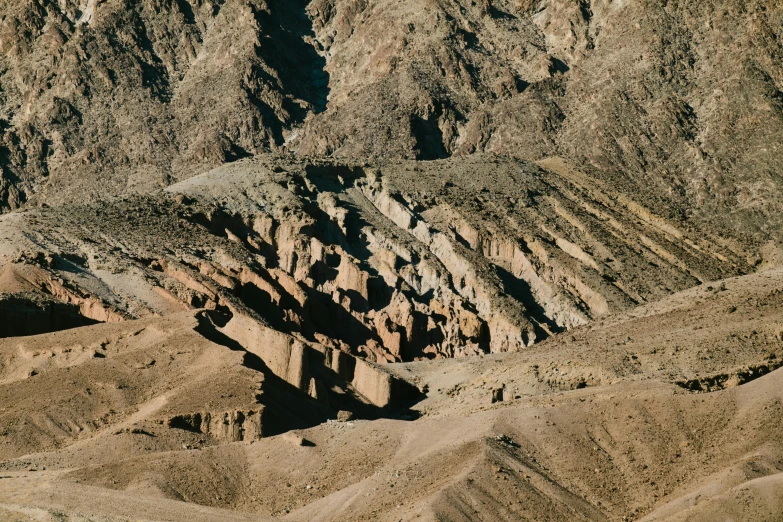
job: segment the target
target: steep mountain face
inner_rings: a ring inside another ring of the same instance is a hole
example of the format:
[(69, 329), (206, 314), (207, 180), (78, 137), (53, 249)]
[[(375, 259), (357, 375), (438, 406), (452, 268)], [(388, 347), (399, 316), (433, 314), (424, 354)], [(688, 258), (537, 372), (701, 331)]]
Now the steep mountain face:
[[(424, 159), (440, 158), (453, 154), (465, 139), (462, 129), (479, 109), (516, 97), (535, 84), (524, 105), (531, 105), (518, 116), (533, 127), (519, 136), (532, 149), (526, 157), (535, 159), (552, 151), (554, 132), (563, 116), (551, 98), (558, 86), (551, 79), (559, 64), (548, 54), (544, 35), (532, 21), (507, 2), (428, 2), (423, 5), (411, 2), (316, 1), (308, 5), (318, 42), (324, 46), (330, 78), (330, 97), (326, 113), (307, 122), (301, 142), (293, 148), (309, 153), (363, 156), (394, 156)], [(462, 145), (461, 150), (470, 150), (470, 143)]]
[(595, 36), (589, 58), (574, 66), (564, 109), (568, 115), (559, 138), (564, 153), (578, 162), (592, 165), (616, 186), (660, 210), (670, 204), (675, 212), (694, 217), (737, 236), (760, 237), (778, 227), (780, 180), (779, 146), (783, 132), (783, 67), (783, 10), (764, 2), (620, 2), (594, 3), (588, 31)]
[(3, 203), (6, 208), (16, 208), (33, 194), (43, 190), (52, 202), (62, 197), (84, 199), (169, 185), (172, 176), (209, 167), (283, 144), (285, 130), (325, 105), (321, 87), (326, 82), (323, 61), (302, 37), (311, 30), (302, 6), (289, 2), (81, 1), (41, 1), (5, 2), (2, 8), (1, 58)]
[(230, 160), (265, 151), (286, 149), (299, 154), (427, 160), (488, 151), (534, 160), (561, 155), (663, 215), (686, 218), (753, 242), (764, 241), (779, 231), (781, 166), (777, 160), (783, 131), (782, 8), (762, 1), (657, 2), (464, 0), (416, 2), (346, 0), (280, 1), (72, 1), (27, 0), (0, 5), (0, 130), (2, 137), (0, 201), (5, 209), (17, 208), (30, 198), (51, 202), (142, 191), (174, 182)]
[(356, 1), (311, 3), (317, 39), (327, 47), (331, 94), (327, 112), (307, 123), (299, 151), (345, 155), (392, 154), (426, 159), (487, 150), (533, 160), (559, 152), (668, 215), (679, 214), (721, 224), (736, 235), (769, 234), (778, 224), (781, 167), (777, 159), (783, 131), (783, 29), (783, 10), (766, 2), (709, 1), (695, 2), (538, 1), (428, 2), (425, 9), (414, 3)]

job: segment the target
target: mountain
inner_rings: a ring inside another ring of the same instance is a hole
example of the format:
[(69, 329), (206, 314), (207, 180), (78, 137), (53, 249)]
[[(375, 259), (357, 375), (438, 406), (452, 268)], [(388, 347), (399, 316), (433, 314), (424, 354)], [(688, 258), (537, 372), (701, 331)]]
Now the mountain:
[(777, 235), (781, 216), (779, 145), (783, 136), (781, 9), (762, 1), (657, 2), (476, 0), (415, 2), (339, 0), (331, 1), (60, 1), (28, 0), (0, 5), (0, 125), (3, 147), (2, 206), (16, 209), (28, 199), (59, 201), (145, 191), (181, 180), (230, 160), (270, 151), (364, 159), (439, 159), (485, 151), (536, 161), (551, 156), (563, 156), (666, 217), (680, 217), (759, 243)]
[(783, 345), (781, 232), (783, 228), (783, 5), (755, 0), (423, 0), (0, 0), (0, 520), (618, 520), (778, 520), (781, 509), (780, 386)]

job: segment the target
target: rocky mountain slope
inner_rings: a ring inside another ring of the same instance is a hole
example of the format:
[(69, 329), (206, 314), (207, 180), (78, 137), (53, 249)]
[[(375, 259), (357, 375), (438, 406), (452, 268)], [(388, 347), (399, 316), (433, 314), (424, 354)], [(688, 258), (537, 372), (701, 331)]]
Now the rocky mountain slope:
[[(604, 519), (683, 511), (679, 505), (714, 472), (729, 473), (747, 451), (774, 443), (774, 433), (759, 425), (753, 438), (715, 457), (705, 427), (734, 400), (735, 391), (720, 392), (706, 407), (691, 394), (766, 385), (746, 417), (772, 403), (780, 358), (779, 275), (772, 250), (756, 274), (712, 283), (751, 270), (745, 250), (727, 239), (691, 231), (648, 211), (558, 158), (537, 163), (482, 154), (432, 162), (358, 162), (266, 156), (235, 162), (153, 193), (85, 204), (67, 204), (0, 215), (0, 464), (0, 508), (11, 517), (62, 512), (120, 521), (138, 511), (151, 519), (222, 518), (224, 514), (180, 503), (301, 520), (429, 519), (434, 520)], [(630, 446), (643, 426), (629, 425), (626, 416), (656, 419), (646, 438), (661, 451), (688, 455), (686, 467), (654, 461), (659, 453)], [(702, 423), (690, 428), (664, 419), (686, 410)], [(768, 476), (778, 467), (775, 452), (760, 456)], [(714, 439), (740, 441), (740, 422)], [(725, 478), (723, 493), (742, 483), (738, 478)], [(572, 460), (556, 456), (577, 444)], [(439, 444), (408, 444), (413, 440), (440, 440)], [(755, 502), (760, 515), (774, 509)], [(590, 454), (590, 443), (609, 454)], [(680, 438), (694, 446), (671, 447)], [(589, 480), (594, 468), (603, 481)]]
[(435, 159), (487, 150), (533, 160), (555, 155), (566, 157), (667, 217), (684, 217), (724, 229), (736, 237), (762, 242), (780, 230), (779, 144), (783, 136), (781, 7), (761, 1), (657, 2), (462, 0), (415, 2), (346, 0), (242, 1), (7, 0), (0, 5), (0, 116), (2, 181), (0, 203), (8, 210), (40, 195), (40, 201), (73, 200), (146, 190), (191, 176), (227, 161), (269, 150), (360, 158)]

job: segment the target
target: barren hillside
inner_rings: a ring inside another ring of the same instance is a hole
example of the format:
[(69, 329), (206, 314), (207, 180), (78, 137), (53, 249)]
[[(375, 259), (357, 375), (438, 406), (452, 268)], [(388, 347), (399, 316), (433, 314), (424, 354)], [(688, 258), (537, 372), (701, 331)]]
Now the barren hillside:
[(462, 0), (415, 2), (347, 0), (242, 1), (7, 0), (0, 5), (0, 128), (3, 150), (2, 205), (14, 209), (39, 193), (43, 200), (71, 200), (142, 191), (169, 184), (222, 163), (267, 150), (358, 158), (435, 159), (487, 150), (531, 160), (563, 155), (662, 213), (720, 225), (739, 238), (762, 240), (780, 230), (780, 143), (783, 136), (781, 9), (774, 2), (729, 0), (661, 2)]
[(476, 0), (0, 0), (0, 521), (232, 520), (591, 521), (778, 520), (783, 504), (781, 437), (783, 342), (783, 185), (783, 7), (764, 1)]

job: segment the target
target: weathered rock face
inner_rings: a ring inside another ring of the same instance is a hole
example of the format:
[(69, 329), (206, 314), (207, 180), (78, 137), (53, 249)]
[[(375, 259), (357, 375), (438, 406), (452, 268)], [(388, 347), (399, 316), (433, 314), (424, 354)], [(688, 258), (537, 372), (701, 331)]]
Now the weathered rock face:
[(263, 406), (255, 410), (243, 411), (213, 412), (207, 412), (174, 416), (167, 420), (168, 427), (193, 431), (206, 435), (223, 442), (252, 441), (263, 437)]
[(660, 214), (710, 225), (751, 243), (777, 235), (781, 224), (779, 143), (783, 137), (781, 7), (761, 1), (655, 2), (480, 0), (414, 2), (342, 0), (162, 1), (6, 0), (0, 8), (0, 209), (17, 208), (33, 197), (45, 203), (151, 190), (244, 156), (283, 148), (299, 154), (351, 157), (434, 159), (490, 151), (536, 161), (554, 155), (564, 156)]
[[(224, 316), (213, 328), (258, 357), (281, 379), (317, 398), (330, 377), (353, 384), (371, 402), (383, 407), (393, 385), (358, 368), (356, 357), (378, 363), (516, 351), (557, 332), (705, 281), (748, 270), (743, 252), (705, 234), (695, 235), (625, 199), (610, 197), (601, 186), (559, 160), (536, 164), (490, 156), (448, 161), (367, 164), (293, 160), (270, 157), (235, 163), (171, 187), (165, 197), (145, 197), (94, 206), (70, 206), (3, 218), (1, 232), (11, 239), (3, 252), (32, 287), (50, 294), (52, 282), (122, 318), (204, 307)], [(40, 238), (31, 243), (31, 230)]]
[(199, 168), (203, 169), (283, 144), (286, 130), (325, 104), (321, 89), (326, 81), (322, 57), (302, 38), (311, 31), (302, 2), (262, 1), (73, 1), (7, 1), (0, 5), (0, 194), (3, 209), (17, 208), (33, 193), (47, 186), (50, 201), (58, 199), (58, 192), (80, 193), (80, 198), (146, 190), (170, 184), (172, 175)]
[[(0, 414), (3, 431), (0, 454), (4, 458), (28, 453), (31, 448), (55, 448), (101, 432), (122, 446), (123, 438), (184, 437), (194, 444), (249, 441), (281, 433), (293, 428), (317, 424), (335, 416), (340, 403), (332, 410), (327, 401), (316, 402), (278, 377), (250, 354), (203, 329), (204, 312), (172, 313), (166, 316), (76, 327), (48, 334), (39, 330), (35, 337), (0, 338), (0, 398), (5, 406)], [(26, 311), (18, 305), (10, 309), (2, 307), (11, 299), (0, 302), (0, 328), (5, 328), (7, 315)], [(19, 327), (31, 324), (20, 321), (12, 335), (21, 334)], [(31, 416), (30, 401), (41, 401)], [(170, 449), (180, 449), (181, 443)]]
[(778, 520), (781, 510), (781, 367), (783, 359), (783, 251), (773, 239), (783, 239), (783, 2), (746, 0), (0, 0), (0, 505), (0, 517), (187, 520), (282, 518), (299, 520), (450, 519), (634, 519), (737, 512), (736, 518)]

